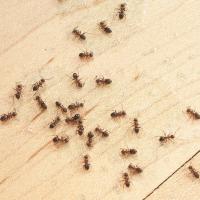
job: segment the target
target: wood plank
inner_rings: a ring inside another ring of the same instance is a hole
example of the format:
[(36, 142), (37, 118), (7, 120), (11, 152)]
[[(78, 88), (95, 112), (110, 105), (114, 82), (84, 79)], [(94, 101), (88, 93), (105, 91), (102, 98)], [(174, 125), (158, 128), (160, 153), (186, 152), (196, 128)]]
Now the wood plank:
[[(200, 111), (199, 101), (200, 61), (199, 33), (200, 31), (198, 10), (200, 2), (195, 0), (153, 1), (127, 1), (128, 9), (126, 19), (121, 22), (115, 17), (116, 7), (122, 2), (113, 0), (103, 1), (66, 1), (62, 3), (52, 0), (47, 0), (42, 2), (29, 0), (21, 2), (8, 0), (3, 6), (0, 11), (7, 19), (0, 24), (0, 37), (3, 42), (0, 51), (0, 74), (1, 78), (0, 89), (0, 113), (5, 113), (15, 108), (18, 114), (17, 119), (1, 125), (0, 144), (0, 199), (7, 199), (88, 199), (127, 199), (143, 199), (196, 152), (200, 149), (199, 122), (191, 121), (184, 112), (188, 106)], [(86, 136), (80, 138), (75, 132), (75, 128), (68, 126), (63, 122), (56, 130), (49, 130), (48, 124), (59, 113), (53, 104), (58, 100), (67, 105), (76, 101), (85, 101), (85, 106), (81, 113), (84, 117), (85, 134), (99, 125), (110, 131), (110, 137), (103, 139), (96, 136), (94, 146), (90, 151), (85, 145)], [(122, 186), (121, 177), (130, 162), (140, 165), (144, 168), (144, 173), (131, 179), (131, 187), (127, 189)], [(31, 90), (32, 85), (42, 77), (48, 79), (40, 92), (41, 97), (47, 102), (48, 107), (47, 111), (39, 115), (40, 111), (34, 99), (35, 95)], [(70, 142), (62, 148), (55, 148), (51, 141), (52, 135), (64, 133), (70, 136)], [(161, 146), (157, 137), (165, 132), (176, 132), (175, 141)], [(79, 73), (85, 83), (84, 89), (76, 90), (69, 76), (74, 72)], [(94, 80), (96, 75), (112, 78), (112, 85), (105, 88), (97, 88)], [(22, 99), (13, 103), (12, 96), (16, 82), (21, 82), (24, 86), (24, 91)], [(127, 159), (122, 159), (120, 155), (120, 148), (135, 147), (138, 151), (138, 155)], [(73, 38), (71, 31), (77, 26), (86, 33), (87, 41), (83, 43)], [(81, 62), (77, 55), (85, 49), (94, 51), (94, 59), (90, 62)], [(113, 31), (111, 36), (104, 35), (98, 28), (97, 23), (106, 19)], [(111, 120), (110, 113), (114, 110), (123, 109), (127, 112), (127, 118), (116, 121)], [(132, 133), (130, 121), (137, 116), (142, 127), (140, 135), (136, 135)], [(91, 171), (85, 172), (82, 168), (82, 156), (87, 153), (91, 156)]]

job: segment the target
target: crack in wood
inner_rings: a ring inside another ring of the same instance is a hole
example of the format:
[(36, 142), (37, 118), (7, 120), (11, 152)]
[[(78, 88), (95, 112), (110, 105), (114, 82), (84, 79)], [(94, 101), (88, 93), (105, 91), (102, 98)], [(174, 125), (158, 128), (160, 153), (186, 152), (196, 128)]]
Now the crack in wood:
[(200, 150), (199, 150), (193, 155), (191, 156), (193, 157), (191, 157), (186, 161), (179, 167), (169, 176), (163, 181), (155, 188), (146, 196), (141, 200), (145, 200), (149, 197), (158, 189), (159, 189), (160, 185), (161, 186), (167, 181), (175, 174), (183, 167), (196, 156), (200, 153)]

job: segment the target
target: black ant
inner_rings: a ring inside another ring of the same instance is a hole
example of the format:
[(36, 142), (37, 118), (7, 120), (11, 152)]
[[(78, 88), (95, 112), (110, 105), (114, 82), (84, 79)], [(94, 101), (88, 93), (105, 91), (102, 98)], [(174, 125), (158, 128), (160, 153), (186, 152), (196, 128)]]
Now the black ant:
[(16, 91), (15, 96), (17, 99), (20, 99), (22, 92), (23, 87), (22, 84), (17, 84), (15, 90)]
[(89, 156), (87, 155), (85, 155), (84, 158), (84, 165), (83, 166), (85, 170), (89, 170), (90, 166), (89, 160)]
[(128, 173), (124, 172), (126, 173), (123, 173), (122, 178), (123, 176), (124, 183), (126, 187), (130, 187), (130, 181)]
[(77, 128), (76, 133), (80, 135), (80, 136), (83, 135), (84, 131), (84, 127), (82, 123), (82, 121), (79, 121)]
[(108, 131), (103, 129), (98, 126), (99, 127), (96, 127), (94, 131), (97, 133), (101, 134), (103, 138), (104, 137), (108, 137), (109, 135)]
[(45, 103), (41, 98), (40, 96), (36, 96), (35, 100), (37, 101), (39, 106), (44, 110), (48, 109), (47, 108), (47, 105)]
[(129, 149), (123, 149), (121, 150), (121, 154), (124, 156), (133, 155), (137, 153), (137, 150), (133, 148)]
[(120, 6), (118, 10), (118, 16), (120, 20), (124, 18), (126, 16), (125, 11), (127, 10), (126, 7), (127, 4), (126, 3), (122, 3), (121, 5), (120, 3)]
[(118, 111), (120, 112), (115, 111), (110, 114), (112, 118), (126, 117), (124, 116), (126, 116), (126, 112), (124, 111)]
[(92, 147), (92, 145), (94, 134), (91, 132), (89, 132), (87, 136), (88, 140), (87, 140), (86, 144), (88, 147)]
[(52, 140), (54, 144), (64, 144), (69, 142), (69, 137), (67, 136), (64, 137), (64, 136), (59, 137), (57, 134)]
[(195, 178), (199, 178), (199, 174), (196, 170), (195, 168), (194, 170), (194, 167), (190, 165), (188, 168)]
[(74, 125), (79, 124), (81, 122), (81, 118), (80, 114), (75, 114), (75, 115), (71, 117), (67, 117), (65, 120), (66, 123)]
[(99, 24), (99, 27), (107, 34), (112, 33), (112, 31), (107, 25), (105, 21), (101, 21)]
[(82, 88), (84, 85), (85, 84), (81, 82), (81, 79), (79, 79), (79, 75), (77, 73), (73, 73), (72, 78), (72, 79), (78, 88)]
[(96, 84), (99, 86), (108, 85), (112, 83), (112, 80), (107, 78), (103, 78), (105, 77), (101, 78), (96, 78)]
[(34, 83), (32, 87), (33, 91), (37, 91), (40, 87), (42, 87), (45, 82), (45, 79), (43, 78), (38, 81), (39, 82)]
[(49, 128), (51, 128), (51, 129), (55, 127), (60, 121), (61, 120), (60, 117), (57, 117), (50, 123)]
[(71, 111), (78, 110), (78, 109), (83, 107), (84, 105), (85, 104), (78, 102), (77, 102), (70, 104), (68, 107), (68, 109)]
[(138, 119), (136, 118), (134, 118), (132, 125), (136, 134), (140, 132), (139, 131), (141, 127), (139, 126)]
[(67, 108), (65, 106), (64, 108), (64, 104), (63, 106), (60, 102), (56, 101), (55, 104), (57, 108), (61, 109), (62, 112), (65, 113), (67, 112)]
[(89, 51), (91, 52), (86, 51), (79, 53), (80, 60), (81, 59), (89, 59), (93, 58), (93, 52)]
[(75, 36), (82, 40), (86, 40), (86, 38), (85, 33), (82, 33), (79, 29), (78, 31), (77, 27), (75, 27), (72, 32)]
[(16, 117), (17, 115), (18, 114), (14, 111), (15, 112), (8, 112), (10, 113), (0, 115), (0, 121), (3, 121), (1, 122), (5, 121), (4, 122), (10, 120), (12, 118)]
[(139, 174), (143, 172), (143, 170), (139, 167), (136, 165), (135, 166), (131, 164), (128, 165), (128, 170), (133, 174)]
[(186, 113), (190, 116), (188, 117), (195, 119), (193, 120), (197, 120), (200, 119), (200, 114), (196, 112), (197, 111), (190, 109), (192, 108), (187, 108)]

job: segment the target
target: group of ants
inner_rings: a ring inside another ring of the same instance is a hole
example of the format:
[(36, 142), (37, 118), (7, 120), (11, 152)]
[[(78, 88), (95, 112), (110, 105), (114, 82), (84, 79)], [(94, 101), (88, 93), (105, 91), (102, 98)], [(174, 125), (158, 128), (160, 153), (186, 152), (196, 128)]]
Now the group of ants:
[[(78, 135), (82, 136), (84, 132), (84, 127), (82, 118), (80, 114), (76, 113), (71, 117), (66, 117), (65, 122), (70, 125), (74, 125), (77, 127), (76, 132)], [(73, 112), (77, 111), (79, 109), (84, 107), (84, 103), (80, 102), (76, 102), (71, 104), (66, 107), (60, 102), (56, 100), (55, 105), (62, 113), (67, 113), (68, 111)], [(61, 145), (65, 144), (69, 142), (69, 136), (59, 136), (57, 135), (53, 137), (52, 142), (56, 145)], [(137, 165), (129, 164), (128, 167), (128, 171), (132, 175), (143, 173), (143, 169)], [(17, 112), (13, 111), (6, 114), (0, 115), (0, 121), (4, 123), (8, 121), (17, 116)], [(111, 84), (112, 80), (108, 78), (96, 78), (96, 86), (103, 87)], [(82, 82), (77, 73), (72, 73), (72, 80), (76, 87), (80, 89), (85, 85)], [(200, 120), (200, 114), (191, 108), (187, 108), (186, 112), (189, 116), (191, 118), (195, 120)], [(118, 16), (119, 20), (124, 19), (125, 15), (126, 7), (126, 3), (121, 3), (118, 9)], [(175, 138), (175, 134), (167, 134), (159, 137), (159, 143), (163, 144)], [(133, 155), (137, 153), (137, 150), (133, 148), (121, 149), (121, 155), (125, 157)], [(23, 90), (23, 84), (17, 84), (15, 90), (14, 98), (18, 100), (21, 98)], [(119, 111), (115, 111), (110, 114), (111, 119), (123, 118), (126, 116), (126, 112), (123, 110)], [(42, 111), (44, 111), (48, 108), (46, 104), (38, 94), (35, 98), (35, 100)], [(72, 34), (76, 37), (81, 40), (86, 40), (86, 35), (76, 28), (73, 28)], [(37, 92), (45, 83), (45, 79), (41, 78), (40, 80), (32, 85), (32, 91)], [(108, 131), (98, 126), (93, 131), (105, 138), (109, 136), (109, 131)], [(107, 26), (105, 20), (99, 23), (100, 29), (106, 34), (112, 33), (111, 28)], [(86, 144), (89, 149), (93, 146), (93, 141), (94, 135), (91, 131), (87, 133), (87, 139)], [(137, 135), (140, 131), (140, 126), (137, 118), (134, 118), (132, 123), (133, 131)], [(89, 161), (89, 155), (87, 154), (83, 156), (83, 167), (85, 170), (89, 170), (91, 165)], [(131, 183), (130, 180), (129, 173), (125, 172), (122, 176), (125, 187), (130, 187)], [(88, 52), (86, 51), (79, 54), (80, 59), (91, 59), (93, 56), (93, 52)], [(49, 124), (49, 128), (53, 130), (61, 120), (59, 116), (58, 116)], [(195, 178), (199, 178), (199, 173), (191, 164), (188, 168)]]

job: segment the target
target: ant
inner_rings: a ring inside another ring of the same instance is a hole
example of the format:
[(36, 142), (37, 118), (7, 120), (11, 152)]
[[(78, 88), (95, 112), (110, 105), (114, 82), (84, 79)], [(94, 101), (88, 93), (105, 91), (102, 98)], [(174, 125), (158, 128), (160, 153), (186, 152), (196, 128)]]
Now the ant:
[(89, 51), (86, 51), (79, 53), (79, 58), (82, 59), (89, 59), (93, 58), (93, 52), (92, 51), (88, 52)]
[(87, 136), (88, 140), (87, 140), (86, 144), (88, 147), (92, 147), (92, 145), (94, 134), (91, 132), (89, 132)]
[(96, 84), (99, 86), (108, 85), (112, 83), (112, 80), (107, 78), (103, 78), (105, 77), (101, 78), (96, 78)]
[(55, 104), (57, 108), (60, 108), (63, 113), (66, 113), (67, 112), (67, 108), (63, 106), (60, 102), (56, 101)]
[(1, 122), (5, 121), (4, 122), (10, 120), (12, 118), (16, 117), (17, 115), (18, 114), (14, 111), (15, 112), (8, 112), (10, 113), (0, 115), (0, 121), (3, 121)]
[(188, 117), (195, 119), (193, 120), (197, 120), (200, 119), (200, 114), (196, 112), (197, 111), (190, 109), (192, 108), (187, 108), (186, 113), (190, 116)]
[(99, 27), (107, 34), (112, 33), (112, 31), (107, 25), (105, 21), (101, 21), (99, 24)]
[(164, 136), (160, 136), (159, 139), (160, 143), (163, 143), (161, 144), (168, 142), (166, 141), (173, 140), (175, 137), (175, 135), (171, 134), (166, 135), (166, 134), (165, 132)]
[(199, 174), (196, 170), (195, 168), (194, 170), (194, 167), (190, 165), (188, 168), (195, 178), (199, 178)]
[(75, 27), (72, 32), (75, 36), (75, 37), (79, 37), (80, 40), (86, 40), (86, 38), (85, 33), (82, 33), (79, 29), (78, 31), (77, 27)]
[(40, 96), (36, 96), (35, 100), (37, 101), (40, 107), (44, 110), (48, 109), (47, 108), (47, 105), (45, 103), (41, 98)]
[(49, 128), (51, 128), (51, 129), (55, 127), (60, 121), (61, 120), (60, 117), (57, 117), (50, 123)]
[(40, 87), (42, 87), (45, 82), (45, 79), (43, 78), (38, 81), (39, 82), (34, 83), (32, 87), (33, 91), (37, 91)]
[(136, 134), (140, 132), (139, 131), (141, 127), (139, 126), (138, 119), (136, 118), (134, 118), (132, 125), (134, 128), (134, 130)]
[(109, 135), (108, 131), (103, 129), (98, 126), (99, 127), (96, 127), (94, 131), (97, 133), (101, 134), (103, 138), (104, 137), (108, 137)]
[(128, 187), (130, 187), (130, 182), (128, 173), (124, 172), (126, 173), (123, 173), (122, 178), (123, 176), (125, 186)]
[(83, 166), (85, 170), (89, 170), (90, 166), (89, 160), (89, 156), (87, 155), (85, 155), (84, 158), (84, 165)]
[(69, 137), (67, 136), (64, 137), (64, 136), (59, 137), (57, 134), (52, 140), (54, 144), (64, 144), (69, 142)]
[(133, 148), (129, 149), (123, 149), (121, 150), (121, 154), (124, 156), (133, 155), (137, 153), (137, 150)]
[(68, 106), (68, 109), (71, 111), (73, 111), (83, 107), (85, 105), (82, 103), (76, 102), (71, 104)]
[(75, 115), (70, 118), (71, 117), (67, 117), (65, 120), (65, 122), (69, 124), (74, 124), (72, 125), (81, 123), (81, 118), (80, 114), (75, 114)]
[(81, 82), (81, 79), (79, 79), (79, 75), (77, 73), (73, 73), (72, 78), (72, 79), (78, 88), (82, 88), (84, 85), (85, 84)]
[(135, 166), (131, 164), (128, 165), (128, 170), (132, 172), (130, 173), (137, 174), (144, 172), (143, 171), (141, 168), (136, 165)]
[(15, 96), (17, 99), (20, 99), (22, 92), (23, 87), (22, 84), (17, 84), (15, 90), (16, 91)]
[(79, 121), (76, 132), (78, 134), (81, 136), (84, 132), (84, 127), (82, 123), (82, 121)]
[(118, 111), (120, 112), (115, 111), (110, 114), (112, 118), (125, 117), (126, 116), (126, 112), (124, 111)]
[(127, 4), (126, 3), (122, 3), (121, 5), (120, 3), (120, 6), (118, 10), (118, 16), (120, 20), (124, 18), (126, 16), (125, 11), (127, 10), (126, 7)]

